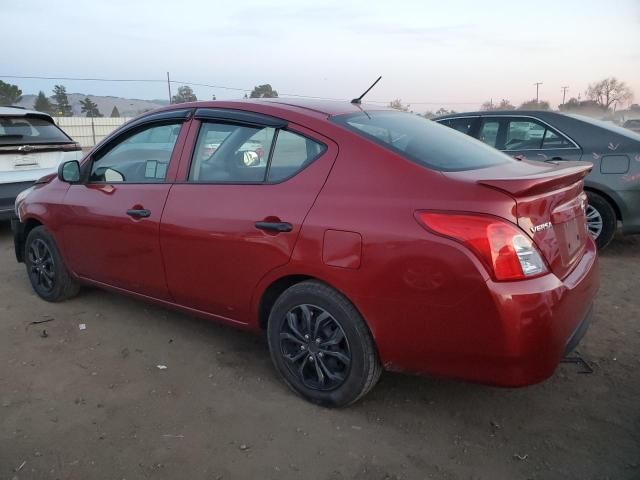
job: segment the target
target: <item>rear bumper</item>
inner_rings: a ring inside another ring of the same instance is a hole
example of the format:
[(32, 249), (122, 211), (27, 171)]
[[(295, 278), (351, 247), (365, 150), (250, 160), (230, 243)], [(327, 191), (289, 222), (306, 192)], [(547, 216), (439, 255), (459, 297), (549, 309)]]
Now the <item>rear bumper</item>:
[(541, 382), (553, 374), (562, 358), (577, 345), (587, 330), (595, 296), (599, 285), (596, 245), (590, 239), (583, 257), (570, 274), (562, 280), (552, 274), (517, 282), (495, 282), (490, 280), (464, 290), (458, 289), (458, 300), (444, 305), (419, 303), (418, 296), (413, 304), (380, 301), (375, 304), (373, 312), (378, 312), (395, 321), (386, 321), (382, 325), (391, 324), (389, 328), (373, 330), (380, 356), (386, 369), (453, 378), (480, 383), (509, 387), (525, 386)]
[(15, 217), (15, 199), (19, 193), (33, 185), (32, 180), (27, 182), (9, 183), (0, 183), (0, 220), (7, 220)]
[(597, 257), (595, 245), (590, 240), (588, 250), (576, 268), (563, 281), (552, 275), (532, 280), (532, 284), (528, 286), (529, 292), (516, 292), (502, 285), (494, 286), (493, 293), (498, 309), (502, 314), (501, 322), (505, 340), (504, 349), (501, 356), (488, 356), (484, 361), (486, 372), (477, 379), (483, 382), (512, 387), (529, 385), (541, 382), (553, 374), (562, 358), (577, 347), (588, 329), (593, 309), (593, 304), (599, 285)]

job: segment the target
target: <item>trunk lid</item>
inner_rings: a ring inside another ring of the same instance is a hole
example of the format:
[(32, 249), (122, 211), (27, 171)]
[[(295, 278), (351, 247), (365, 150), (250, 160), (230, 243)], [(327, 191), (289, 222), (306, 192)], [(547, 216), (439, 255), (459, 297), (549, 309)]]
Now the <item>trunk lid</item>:
[(587, 198), (583, 190), (583, 179), (590, 172), (592, 164), (584, 162), (564, 162), (560, 165), (540, 162), (521, 161), (480, 170), (473, 171), (477, 184), (503, 192), (511, 196), (516, 202), (515, 215), (518, 224), (535, 243), (546, 260), (552, 272), (560, 278), (566, 277), (581, 258), (588, 240), (585, 211), (587, 202)]
[[(26, 150), (18, 150), (21, 146), (12, 147), (4, 146), (0, 146), (0, 172), (9, 172), (34, 170), (56, 168), (59, 163), (69, 157), (69, 152), (80, 152), (80, 148), (74, 143), (70, 143), (63, 145), (24, 145), (29, 148)], [(77, 154), (73, 155), (74, 159)]]

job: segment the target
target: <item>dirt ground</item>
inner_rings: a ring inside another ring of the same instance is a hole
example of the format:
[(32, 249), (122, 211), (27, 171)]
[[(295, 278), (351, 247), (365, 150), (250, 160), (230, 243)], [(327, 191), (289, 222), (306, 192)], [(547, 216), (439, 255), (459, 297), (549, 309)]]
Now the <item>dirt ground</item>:
[[(346, 410), (326, 410), (311, 405), (294, 396), (274, 374), (264, 339), (92, 288), (65, 304), (49, 304), (35, 297), (22, 266), (15, 262), (9, 226), (0, 223), (0, 479), (372, 479), (640, 479), (640, 238), (617, 239), (601, 257), (602, 283), (593, 323), (579, 350), (594, 366), (594, 374), (579, 374), (576, 365), (561, 365), (553, 378), (540, 385), (523, 389), (501, 389), (443, 380), (387, 373), (365, 400)], [(31, 321), (53, 320), (33, 326)]]

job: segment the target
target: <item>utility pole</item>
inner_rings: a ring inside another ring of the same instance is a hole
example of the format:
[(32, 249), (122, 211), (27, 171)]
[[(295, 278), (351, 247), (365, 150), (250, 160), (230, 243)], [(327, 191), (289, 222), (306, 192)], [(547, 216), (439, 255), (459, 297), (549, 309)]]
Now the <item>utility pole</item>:
[(172, 102), (172, 98), (171, 85), (170, 79), (169, 72), (166, 73), (167, 77), (167, 82), (169, 98), (169, 104), (173, 103)]
[(564, 86), (560, 88), (563, 90), (563, 96), (562, 105), (564, 105), (565, 104), (566, 92), (569, 87), (568, 86)]
[(539, 103), (539, 86), (543, 84), (543, 82), (535, 82), (534, 84), (536, 87), (536, 103)]

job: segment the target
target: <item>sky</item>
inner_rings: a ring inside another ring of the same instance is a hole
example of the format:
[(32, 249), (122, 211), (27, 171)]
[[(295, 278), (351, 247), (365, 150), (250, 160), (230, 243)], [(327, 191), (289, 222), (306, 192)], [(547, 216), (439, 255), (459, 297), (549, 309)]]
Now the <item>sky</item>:
[[(541, 82), (540, 97), (555, 106), (562, 102), (562, 86), (568, 86), (567, 97), (583, 95), (588, 84), (612, 75), (624, 81), (634, 90), (636, 103), (640, 103), (640, 0), (590, 1), (486, 1), (374, 0), (365, 1), (243, 0), (108, 0), (0, 0), (3, 47), (0, 51), (0, 79), (20, 86), (24, 94), (50, 91), (55, 83), (63, 83), (69, 92), (148, 99), (167, 98), (166, 71), (172, 80), (236, 88), (240, 90), (192, 86), (198, 98), (238, 98), (258, 84), (269, 83), (283, 96), (293, 94), (350, 100), (366, 89), (380, 74), (384, 78), (366, 99), (381, 102), (400, 99), (418, 113), (443, 107), (460, 111), (477, 109), (483, 101), (506, 98), (516, 105), (536, 96), (535, 82)], [(21, 76), (158, 80), (154, 82), (109, 82), (7, 78), (7, 74)]]

